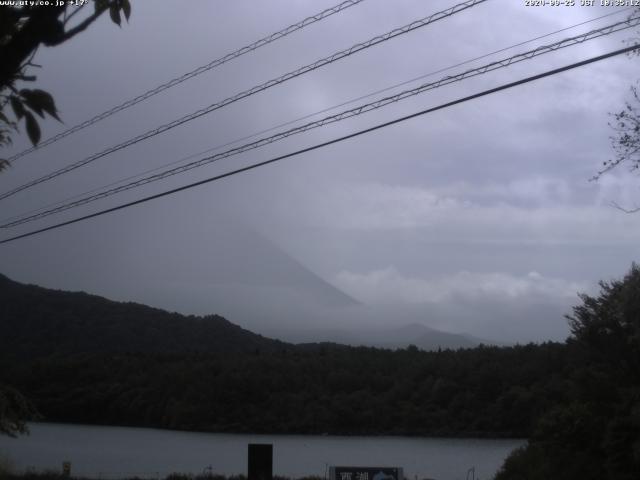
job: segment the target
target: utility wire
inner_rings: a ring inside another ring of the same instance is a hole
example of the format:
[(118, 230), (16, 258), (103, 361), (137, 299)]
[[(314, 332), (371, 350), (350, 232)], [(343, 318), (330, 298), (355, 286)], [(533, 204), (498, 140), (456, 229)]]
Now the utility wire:
[(414, 82), (494, 55), (545, 38), (549, 37), (568, 30), (612, 16), (621, 14), (634, 8), (630, 7), (625, 9), (600, 16), (512, 45), (468, 60), (424, 74), (402, 82), (349, 100), (341, 103), (268, 128), (207, 149), (144, 171), (95, 188), (48, 204), (42, 207), (37, 208), (0, 220), (0, 228), (6, 228), (6, 224), (16, 219), (34, 214), (82, 197), (162, 169), (223, 148), (299, 122), (353, 103), (397, 88)]
[(487, 1), (488, 0), (468, 0), (454, 6), (403, 26), (338, 52), (259, 85), (251, 88), (219, 102), (201, 109), (114, 146), (22, 185), (0, 195), (0, 200), (4, 199), (24, 190), (74, 170), (105, 156), (172, 129), (178, 126), (224, 107), (230, 104), (297, 77), (376, 45), (448, 17)]
[(339, 4), (308, 17), (277, 32), (271, 34), (257, 41), (225, 55), (180, 76), (172, 79), (135, 97), (78, 124), (66, 130), (8, 158), (9, 163), (32, 152), (43, 148), (126, 109), (152, 97), (166, 90), (252, 51), (269, 44), (299, 30), (360, 3), (365, 0), (346, 0)]
[(323, 118), (231, 149), (199, 160), (92, 195), (31, 215), (1, 224), (0, 228), (8, 228), (13, 227), (36, 220), (89, 203), (178, 174), (242, 153), (270, 144), (297, 134), (363, 114), (434, 89), (480, 75), (549, 53), (629, 28), (640, 24), (640, 15), (599, 29), (576, 36), (564, 39), (557, 42), (522, 53), (475, 68), (456, 75), (448, 76), (434, 82), (424, 84), (412, 89)]
[(640, 44), (635, 44), (630, 46), (568, 65), (531, 76), (452, 101), (383, 123), (340, 137), (267, 160), (179, 187), (123, 204), (53, 225), (2, 240), (0, 244), (3, 244), (76, 223), (147, 202), (225, 178), (315, 150), (334, 144), (433, 112), (451, 107), (472, 100), (505, 90), (534, 81), (606, 59), (640, 49)]

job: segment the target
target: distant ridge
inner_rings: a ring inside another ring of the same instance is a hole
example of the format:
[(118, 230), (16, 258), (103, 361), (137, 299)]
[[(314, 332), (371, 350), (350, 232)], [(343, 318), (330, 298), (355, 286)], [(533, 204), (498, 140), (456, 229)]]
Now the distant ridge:
[(264, 337), (244, 329), (217, 315), (200, 316), (187, 316), (129, 302), (115, 302), (102, 297), (81, 292), (67, 292), (18, 283), (0, 274), (0, 349), (6, 354), (21, 358), (28, 358), (85, 353), (123, 353), (130, 352), (163, 353), (205, 352), (214, 353), (234, 353), (264, 351), (273, 351), (285, 347), (286, 343)]
[(368, 343), (372, 346), (376, 346), (386, 348), (405, 348), (410, 345), (413, 345), (424, 350), (453, 349), (464, 348), (473, 348), (481, 344), (493, 344), (495, 342), (485, 341), (467, 334), (456, 334), (435, 329), (419, 323), (415, 323), (392, 329), (387, 329), (379, 331), (377, 337), (373, 336)]
[(284, 333), (277, 337), (296, 342), (324, 342), (335, 343), (344, 345), (373, 347), (389, 349), (403, 349), (413, 345), (425, 351), (435, 351), (442, 349), (474, 348), (481, 344), (500, 346), (498, 342), (479, 338), (471, 335), (451, 333), (433, 328), (421, 323), (411, 323), (395, 327), (371, 327), (367, 328), (359, 327), (336, 329), (317, 330), (304, 333), (300, 332), (296, 335), (288, 336)]

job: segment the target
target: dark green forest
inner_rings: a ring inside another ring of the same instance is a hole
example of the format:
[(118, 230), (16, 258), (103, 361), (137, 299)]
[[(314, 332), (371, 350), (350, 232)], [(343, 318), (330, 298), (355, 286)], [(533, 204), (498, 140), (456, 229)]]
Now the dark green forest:
[(252, 334), (219, 317), (187, 317), (135, 304), (119, 303), (86, 294), (54, 291), (1, 279), (0, 300), (0, 383), (12, 385), (33, 401), (44, 420), (98, 424), (142, 426), (217, 432), (374, 434), (529, 438), (528, 444), (509, 457), (497, 479), (588, 478), (635, 479), (640, 468), (640, 268), (634, 265), (624, 280), (602, 284), (599, 297), (584, 296), (568, 320), (573, 334), (566, 342), (425, 352), (414, 347), (392, 350), (324, 344), (293, 345)]
[(102, 424), (148, 426), (177, 429), (228, 432), (503, 436), (523, 437), (530, 433), (532, 420), (562, 397), (565, 387), (562, 373), (567, 362), (565, 349), (556, 343), (541, 346), (426, 352), (411, 348), (397, 351), (329, 346), (283, 347), (280, 351), (227, 354), (204, 353), (178, 354), (127, 353), (119, 354), (86, 354), (46, 357), (33, 360), (0, 364), (6, 381), (31, 398), (46, 420)]

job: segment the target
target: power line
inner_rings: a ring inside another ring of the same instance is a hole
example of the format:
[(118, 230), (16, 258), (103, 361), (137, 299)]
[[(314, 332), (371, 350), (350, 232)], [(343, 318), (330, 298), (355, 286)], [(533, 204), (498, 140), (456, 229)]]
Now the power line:
[(148, 131), (124, 142), (92, 155), (86, 158), (22, 185), (0, 195), (0, 200), (4, 199), (24, 190), (74, 170), (105, 156), (140, 142), (154, 136), (161, 134), (178, 126), (252, 95), (337, 61), (381, 43), (423, 27), (485, 2), (488, 0), (468, 0), (452, 7), (415, 21), (396, 29), (328, 56), (276, 78), (237, 94), (233, 96), (175, 120), (169, 123)]
[(31, 215), (1, 224), (0, 228), (9, 228), (33, 221), (80, 206), (175, 175), (200, 167), (204, 165), (273, 143), (291, 136), (366, 113), (431, 90), (453, 83), (477, 76), (552, 52), (620, 31), (640, 24), (640, 16), (622, 21), (547, 45), (543, 46), (477, 67), (456, 75), (448, 76), (434, 82), (424, 84), (409, 90), (368, 103), (261, 139), (165, 171), (151, 176), (147, 177), (89, 196)]
[(596, 62), (639, 49), (640, 43), (568, 65), (531, 76), (452, 101), (383, 123), (340, 137), (286, 154), (225, 173), (133, 201), (80, 217), (2, 240), (0, 244), (4, 244), (20, 239), (100, 216), (170, 195), (264, 166), (289, 158), (334, 144), (430, 113), (447, 108), (498, 92)]
[(277, 32), (271, 34), (257, 41), (225, 55), (180, 76), (172, 79), (135, 97), (99, 114), (47, 139), (36, 145), (14, 155), (7, 160), (11, 162), (32, 152), (43, 148), (126, 109), (152, 97), (166, 90), (252, 51), (269, 44), (299, 30), (360, 3), (365, 0), (346, 0), (339, 4), (308, 17)]
[(0, 228), (6, 228), (8, 223), (15, 219), (19, 219), (51, 208), (116, 185), (121, 183), (159, 170), (223, 148), (296, 123), (367, 98), (380, 94), (417, 81), (494, 55), (566, 31), (609, 17), (633, 10), (633, 6), (625, 9), (600, 16), (551, 32), (470, 59), (419, 76), (349, 100), (297, 118), (224, 143), (161, 165), (92, 189), (48, 204), (42, 207), (37, 208), (0, 220)]
[(438, 87), (459, 81), (491, 71), (509, 66), (515, 63), (533, 58), (540, 55), (629, 28), (640, 23), (640, 17), (633, 18), (548, 45), (544, 46), (472, 69), (457, 75), (445, 77), (435, 82), (425, 84), (410, 90), (321, 119), (250, 143), (197, 161), (96, 194), (43, 212), (0, 225), (0, 229), (15, 226), (79, 206), (156, 181), (205, 165), (209, 163), (270, 144), (293, 135), (368, 112)]

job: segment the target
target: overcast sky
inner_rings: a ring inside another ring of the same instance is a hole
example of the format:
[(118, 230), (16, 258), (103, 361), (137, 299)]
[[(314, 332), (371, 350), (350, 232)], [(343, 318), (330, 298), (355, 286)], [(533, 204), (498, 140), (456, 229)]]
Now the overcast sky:
[[(609, 206), (612, 201), (631, 206), (640, 200), (640, 179), (623, 168), (590, 183), (603, 161), (612, 158), (608, 112), (620, 111), (638, 74), (638, 60), (620, 56), (427, 115), (347, 141), (149, 203), (0, 246), (0, 271), (15, 280), (60, 289), (82, 290), (118, 300), (129, 300), (190, 314), (219, 313), (248, 329), (266, 334), (281, 334), (283, 329), (312, 330), (420, 323), (451, 332), (465, 332), (500, 341), (562, 340), (568, 333), (564, 317), (578, 301), (577, 292), (597, 293), (597, 281), (621, 277), (640, 256), (640, 214), (627, 215)], [(408, 88), (621, 20), (629, 14), (616, 7), (526, 7), (524, 0), (493, 0), (253, 96), (1, 202), (3, 220), (397, 84), (610, 13), (619, 13), (403, 86)], [(65, 45), (38, 51), (38, 86), (54, 94), (64, 125), (49, 120), (42, 124), (44, 139), (144, 91), (335, 4), (338, 0), (203, 1), (135, 0), (131, 20), (120, 29), (105, 17)], [(369, 0), (178, 86), (68, 138), (16, 161), (0, 178), (2, 192), (138, 134), (367, 39), (456, 4), (455, 0)], [(101, 209), (327, 140), (492, 87), (622, 47), (635, 32), (628, 30), (432, 91), (369, 114), (332, 125), (28, 225), (3, 232), (3, 238)], [(27, 138), (17, 137), (8, 155), (28, 147)]]

